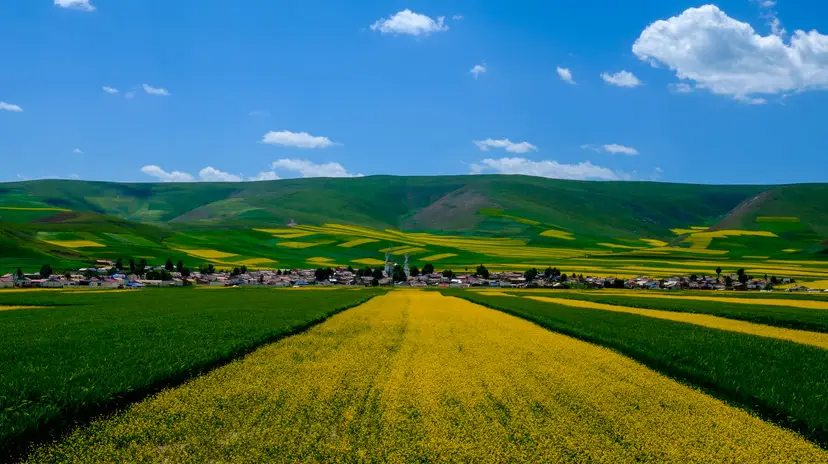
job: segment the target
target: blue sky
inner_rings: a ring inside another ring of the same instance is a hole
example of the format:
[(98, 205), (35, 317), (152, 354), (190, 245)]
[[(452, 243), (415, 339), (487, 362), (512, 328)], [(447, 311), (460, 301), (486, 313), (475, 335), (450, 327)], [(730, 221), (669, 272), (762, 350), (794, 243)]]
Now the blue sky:
[(245, 180), (327, 175), (517, 173), (576, 179), (652, 180), (701, 183), (777, 183), (826, 181), (825, 161), (828, 150), (828, 35), (828, 3), (814, 1), (726, 0), (711, 5), (677, 0), (650, 1), (583, 0), (578, 2), (522, 1), (333, 1), (5, 0), (0, 7), (0, 181), (53, 177), (120, 181)]

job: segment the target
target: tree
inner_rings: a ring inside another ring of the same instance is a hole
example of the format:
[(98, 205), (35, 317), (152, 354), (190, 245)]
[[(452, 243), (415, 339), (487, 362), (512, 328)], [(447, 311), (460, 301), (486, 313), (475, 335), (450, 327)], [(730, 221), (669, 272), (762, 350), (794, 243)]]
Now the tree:
[(20, 279), (24, 278), (24, 274), (22, 270), (23, 269), (18, 268), (16, 273), (17, 279)]
[(745, 269), (741, 269), (737, 270), (738, 280), (741, 284), (746, 284), (749, 279), (744, 270)]
[(183, 261), (179, 260), (176, 265), (176, 268), (179, 273), (183, 272), (184, 266), (184, 265)]
[(207, 274), (214, 274), (215, 272), (215, 268), (214, 268), (213, 264), (208, 264), (207, 269)]
[(538, 271), (535, 267), (524, 272), (524, 278), (528, 281), (530, 282), (534, 280), (538, 275)]
[(242, 265), (242, 268), (241, 266), (240, 270), (242, 274), (246, 274), (248, 271), (246, 265)]
[(425, 276), (426, 275), (434, 273), (434, 268), (433, 264), (429, 263), (425, 264), (427, 265), (424, 265), (422, 272)]
[(717, 278), (720, 278), (722, 272), (722, 268), (721, 267), (717, 267), (715, 271), (717, 275)]
[(382, 268), (376, 267), (378, 268), (373, 269), (371, 275), (374, 279), (378, 281), (384, 277)]
[(449, 269), (447, 269), (442, 272), (442, 275), (444, 278), (451, 279), (455, 277), (455, 273), (451, 270)]
[(568, 278), (568, 276), (564, 273), (560, 275), (560, 278), (562, 282), (567, 282)]
[(692, 274), (690, 277), (691, 282), (692, 281), (694, 281), (698, 280), (698, 278), (696, 274)]
[(136, 265), (134, 259), (130, 258), (129, 261), (129, 266), (131, 274), (136, 272)]
[(280, 269), (278, 270), (277, 270), (276, 274), (280, 276), (282, 275), (282, 270)]
[(315, 272), (315, 277), (317, 281), (324, 281), (330, 279), (334, 274), (333, 269), (329, 268), (318, 268)]
[(115, 267), (117, 270), (121, 270), (124, 268), (123, 263), (123, 259), (119, 257), (116, 261), (115, 263)]
[(232, 272), (231, 275), (231, 277), (235, 277), (239, 275), (240, 275), (240, 269), (237, 267), (235, 267)]
[(151, 270), (146, 273), (146, 278), (149, 280), (155, 280), (168, 281), (172, 280), (172, 274), (164, 268), (159, 270)]
[(348, 272), (353, 273), (355, 272), (353, 267), (349, 265), (347, 269)]
[(191, 276), (191, 271), (190, 269), (186, 267), (182, 267), (182, 268), (180, 271), (182, 277), (187, 278)]
[(407, 281), (407, 277), (402, 266), (398, 265), (395, 265), (392, 274), (392, 278), (394, 282), (403, 282)]
[(47, 278), (54, 274), (53, 270), (49, 264), (46, 264), (42, 266), (40, 270), (40, 274), (41, 278)]
[(548, 267), (545, 269), (543, 274), (546, 279), (551, 279), (553, 276), (553, 269), (550, 267)]
[(118, 273), (118, 270), (114, 267), (112, 267), (107, 270), (107, 274), (108, 276), (112, 276)]
[(725, 278), (725, 284), (727, 288), (732, 288), (733, 284), (732, 278), (728, 275)]
[(166, 261), (165, 266), (165, 270), (169, 271), (167, 272), (171, 272), (176, 269), (171, 259), (168, 258)]
[(371, 282), (371, 286), (375, 287), (379, 286), (379, 280), (377, 277), (373, 277), (372, 281)]
[(147, 263), (146, 259), (141, 259), (136, 267), (135, 272), (139, 275), (144, 275), (146, 271)]
[(409, 270), (409, 273), (411, 277), (416, 277), (420, 275), (420, 271), (419, 270), (416, 266), (412, 266)]
[(488, 279), (490, 275), (488, 269), (482, 264), (477, 267), (476, 272), (476, 276), (480, 277), (484, 279)]

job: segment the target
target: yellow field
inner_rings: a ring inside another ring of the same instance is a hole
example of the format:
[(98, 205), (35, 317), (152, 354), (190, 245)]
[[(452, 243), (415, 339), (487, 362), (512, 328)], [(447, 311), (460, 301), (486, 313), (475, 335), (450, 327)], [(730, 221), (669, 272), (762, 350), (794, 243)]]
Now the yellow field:
[(350, 248), (364, 244), (376, 242), (380, 240), (369, 238), (358, 239), (352, 240), (342, 243), (337, 246), (345, 248)]
[(457, 256), (456, 254), (450, 253), (445, 253), (443, 254), (439, 254), (426, 257), (422, 258), (423, 261), (427, 262), (431, 262), (440, 260)]
[[(797, 307), (811, 309), (828, 310), (828, 301), (821, 301), (794, 299), (769, 299), (726, 297), (712, 297), (692, 295), (672, 295), (642, 292), (637, 292), (633, 295), (637, 297), (667, 299), (680, 299), (687, 300), (708, 301), (732, 304), (745, 304), (765, 306), (776, 306)], [(630, 295), (630, 292), (622, 292), (611, 290), (602, 292), (605, 294), (624, 295)]]
[(572, 233), (559, 230), (552, 229), (544, 231), (540, 235), (546, 237), (558, 238), (565, 240), (576, 240)]
[(222, 251), (207, 249), (180, 249), (177, 250), (185, 253), (191, 256), (207, 259), (218, 259), (229, 258), (237, 255), (237, 254), (221, 252)]
[(6, 306), (0, 305), (0, 311), (22, 310), (30, 309), (45, 308), (42, 306)]
[(64, 212), (68, 212), (72, 210), (62, 208), (52, 207), (12, 207), (0, 206), (0, 210), (23, 211), (49, 211)]
[(93, 241), (87, 240), (43, 240), (44, 242), (61, 247), (73, 249), (78, 248), (94, 248), (92, 247), (102, 248), (106, 246), (104, 245)]
[(384, 265), (386, 263), (384, 261), (372, 258), (363, 258), (361, 259), (353, 260), (352, 262), (354, 263), (372, 266)]
[(654, 247), (665, 247), (669, 245), (668, 243), (660, 240), (654, 239), (640, 239), (641, 241), (646, 243)]
[(528, 322), (460, 300), (428, 292), (397, 291), (335, 316), (307, 332), (264, 347), (244, 358), (171, 390), (166, 390), (110, 419), (101, 419), (57, 443), (36, 449), (30, 462), (467, 462), (636, 462), (645, 457), (661, 462), (827, 462), (828, 453), (792, 433), (656, 373), (615, 352), (545, 330)]
[(291, 228), (265, 229), (254, 228), (253, 230), (270, 234), (278, 238), (285, 239), (291, 239), (300, 238), (308, 236), (315, 235), (313, 232), (304, 231)]
[(385, 248), (378, 251), (384, 253), (388, 252), (396, 255), (409, 254), (414, 254), (421, 253), (427, 251), (425, 248), (412, 246), (404, 246), (400, 247), (393, 247)]
[(654, 318), (687, 323), (717, 329), (791, 341), (797, 343), (828, 349), (828, 334), (799, 330), (788, 329), (752, 323), (708, 315), (638, 308), (561, 298), (525, 296), (529, 299), (572, 307), (585, 308), (633, 314)]
[(293, 242), (287, 241), (289, 242), (281, 242), (277, 244), (279, 246), (296, 249), (302, 249), (309, 248), (314, 246), (330, 244), (334, 242), (332, 241), (308, 242)]
[(605, 247), (621, 249), (629, 249), (633, 250), (641, 247), (636, 247), (632, 246), (624, 245), (609, 243), (597, 243), (597, 245)]

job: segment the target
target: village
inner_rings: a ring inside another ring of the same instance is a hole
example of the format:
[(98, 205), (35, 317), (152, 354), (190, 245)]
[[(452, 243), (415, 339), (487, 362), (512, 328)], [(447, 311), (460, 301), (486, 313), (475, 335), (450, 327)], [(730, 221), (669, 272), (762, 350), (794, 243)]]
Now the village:
[(786, 286), (785, 291), (819, 292), (804, 285), (797, 285), (794, 279), (763, 276), (759, 278), (746, 275), (742, 269), (731, 275), (676, 276), (664, 278), (647, 277), (623, 278), (564, 273), (551, 266), (544, 271), (532, 269), (522, 272), (490, 272), (482, 265), (473, 271), (455, 272), (449, 269), (438, 272), (429, 264), (421, 271), (414, 267), (410, 269), (390, 263), (384, 267), (356, 269), (349, 267), (306, 269), (268, 269), (250, 270), (243, 266), (232, 270), (217, 270), (211, 265), (198, 271), (190, 271), (179, 262), (176, 267), (168, 260), (165, 266), (148, 266), (137, 272), (109, 260), (97, 260), (93, 266), (54, 274), (49, 266), (44, 266), (39, 273), (24, 273), (20, 271), (0, 276), (0, 288), (48, 288), (134, 289), (148, 287), (173, 287), (196, 286), (225, 287), (291, 287), (372, 286), (464, 288), (488, 287), (493, 288), (613, 289), (740, 291), (773, 291), (775, 286)]

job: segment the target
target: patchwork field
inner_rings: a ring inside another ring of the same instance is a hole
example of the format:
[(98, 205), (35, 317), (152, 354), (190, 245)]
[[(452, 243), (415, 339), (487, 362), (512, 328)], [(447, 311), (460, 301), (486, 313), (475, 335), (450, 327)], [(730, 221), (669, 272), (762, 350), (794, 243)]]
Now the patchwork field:
[(828, 313), (817, 295), (722, 294), (710, 300), (683, 293), (647, 298), (639, 292), (553, 291), (292, 290), (219, 288), (115, 292), (53, 291), (0, 291), (0, 349), (9, 356), (0, 359), (3, 447), (27, 462), (436, 462), (826, 462), (828, 458), (828, 388), (823, 377), (828, 368)]

